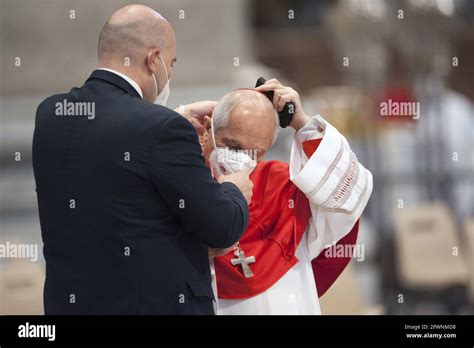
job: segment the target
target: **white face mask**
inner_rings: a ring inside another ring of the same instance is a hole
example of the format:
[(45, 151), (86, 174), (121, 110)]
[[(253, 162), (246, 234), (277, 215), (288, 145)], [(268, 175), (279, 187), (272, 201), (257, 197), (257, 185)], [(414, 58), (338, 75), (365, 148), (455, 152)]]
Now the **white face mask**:
[(158, 87), (156, 78), (154, 74), (152, 74), (155, 86), (157, 96), (154, 102), (156, 104), (166, 106), (167, 101), (170, 94), (170, 86), (169, 88), (170, 80), (168, 79), (168, 75), (166, 67), (162, 58), (162, 57), (160, 53), (160, 59), (164, 68), (166, 76), (167, 81), (165, 85), (159, 94), (158, 93)]
[(246, 153), (216, 146), (213, 123), (213, 119), (211, 117), (211, 134), (214, 147), (209, 157), (209, 162), (211, 169), (212, 175), (216, 178), (222, 175), (226, 175), (242, 171), (246, 171), (249, 173), (253, 171), (257, 164), (256, 160), (253, 159)]

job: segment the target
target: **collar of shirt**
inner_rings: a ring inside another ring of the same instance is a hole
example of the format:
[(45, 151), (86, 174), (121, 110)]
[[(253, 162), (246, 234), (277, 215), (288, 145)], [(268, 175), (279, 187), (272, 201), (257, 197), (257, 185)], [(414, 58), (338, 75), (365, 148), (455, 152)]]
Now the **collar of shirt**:
[(132, 85), (139, 94), (143, 100), (143, 94), (140, 87), (134, 80), (122, 73), (118, 71), (112, 69), (104, 68), (99, 68), (96, 70), (103, 70), (108, 71), (117, 75), (121, 77), (127, 81), (130, 85)]

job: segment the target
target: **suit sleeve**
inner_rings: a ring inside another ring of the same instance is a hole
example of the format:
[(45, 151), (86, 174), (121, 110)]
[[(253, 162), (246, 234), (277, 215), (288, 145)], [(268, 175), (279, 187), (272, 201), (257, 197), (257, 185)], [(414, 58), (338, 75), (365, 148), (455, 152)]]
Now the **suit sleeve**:
[(195, 130), (189, 122), (181, 116), (172, 116), (169, 120), (165, 121), (158, 132), (155, 144), (151, 149), (149, 167), (151, 179), (166, 202), (173, 215), (177, 216), (185, 232), (195, 235), (207, 245), (213, 248), (226, 248), (237, 242), (247, 227), (248, 221), (248, 206), (239, 189), (232, 183), (219, 184), (212, 177), (210, 171), (205, 163)]

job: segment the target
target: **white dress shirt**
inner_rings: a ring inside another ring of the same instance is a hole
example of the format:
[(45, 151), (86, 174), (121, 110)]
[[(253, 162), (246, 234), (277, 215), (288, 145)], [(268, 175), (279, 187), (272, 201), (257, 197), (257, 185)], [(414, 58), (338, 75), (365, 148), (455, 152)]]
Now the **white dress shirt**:
[(143, 99), (143, 95), (142, 91), (140, 87), (134, 80), (122, 73), (118, 71), (112, 69), (104, 68), (99, 68), (96, 70), (103, 70), (108, 71), (117, 75), (123, 78), (124, 79), (138, 92), (142, 99)]

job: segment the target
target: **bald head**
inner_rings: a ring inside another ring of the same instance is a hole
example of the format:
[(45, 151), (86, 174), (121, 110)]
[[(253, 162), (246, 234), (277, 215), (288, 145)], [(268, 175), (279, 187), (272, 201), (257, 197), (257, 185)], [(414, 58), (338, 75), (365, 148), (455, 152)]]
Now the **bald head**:
[[(272, 104), (265, 95), (254, 90), (248, 89), (241, 89), (230, 92), (223, 97), (216, 106), (213, 113), (212, 118), (215, 133), (216, 141), (218, 147), (227, 147), (239, 150), (248, 150), (257, 151), (258, 159), (261, 159), (265, 153), (271, 146), (276, 139), (279, 129), (279, 123), (278, 116)], [(203, 149), (206, 157), (213, 149), (212, 140), (207, 149)]]
[(238, 89), (227, 94), (219, 101), (213, 113), (214, 124), (214, 128), (217, 133), (222, 128), (235, 126), (254, 129), (257, 128), (260, 133), (260, 137), (265, 137), (270, 136), (273, 142), (276, 138), (278, 130), (278, 116), (272, 104), (264, 94), (250, 89)]
[(122, 61), (127, 57), (131, 59), (137, 58), (148, 49), (153, 48), (165, 49), (164, 45), (165, 37), (169, 37), (172, 32), (172, 29), (168, 22), (159, 13), (148, 7), (141, 5), (130, 5), (117, 10), (109, 19), (104, 26), (100, 34), (98, 48), (99, 61), (115, 60)]
[(105, 24), (100, 33), (98, 47), (99, 67), (112, 69), (120, 72), (131, 78), (139, 85), (146, 100), (153, 101), (171, 77), (173, 64), (176, 60), (176, 42), (173, 29), (166, 19), (154, 10), (146, 6), (137, 4), (125, 6), (116, 11)]

